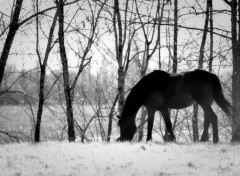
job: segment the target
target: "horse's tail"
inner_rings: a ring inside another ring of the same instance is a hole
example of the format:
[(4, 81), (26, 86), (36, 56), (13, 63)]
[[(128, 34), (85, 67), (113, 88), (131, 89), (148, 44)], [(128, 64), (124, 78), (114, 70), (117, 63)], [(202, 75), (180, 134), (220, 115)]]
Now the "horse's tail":
[(233, 109), (231, 105), (225, 98), (223, 94), (222, 87), (218, 77), (215, 74), (212, 80), (213, 82), (213, 97), (218, 106), (225, 112), (227, 116), (232, 117), (232, 113)]

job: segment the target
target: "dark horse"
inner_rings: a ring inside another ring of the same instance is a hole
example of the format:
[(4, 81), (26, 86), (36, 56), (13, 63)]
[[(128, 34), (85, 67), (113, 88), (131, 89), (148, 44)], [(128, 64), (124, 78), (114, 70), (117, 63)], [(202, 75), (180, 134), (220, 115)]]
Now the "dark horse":
[(133, 140), (132, 139), (137, 129), (136, 127), (135, 120), (136, 115), (139, 109), (142, 105), (146, 107), (148, 115), (148, 126), (147, 141), (152, 139), (152, 131), (155, 111), (157, 110), (161, 112), (167, 129), (170, 134), (171, 141), (175, 141), (175, 136), (173, 132), (170, 118), (168, 108), (175, 109), (179, 109), (187, 107), (191, 105), (196, 101), (203, 109), (204, 113), (204, 128), (201, 141), (208, 141), (208, 131), (210, 124), (212, 124), (213, 132), (213, 142), (216, 143), (219, 141), (218, 132), (218, 120), (216, 115), (212, 109), (211, 106), (213, 99), (230, 118), (231, 116), (232, 108), (228, 101), (224, 97), (220, 82), (217, 76), (209, 72), (197, 69), (197, 70), (175, 74), (170, 74), (164, 71), (156, 70), (145, 76), (133, 87), (126, 100), (118, 123), (120, 127), (120, 136), (117, 141)]

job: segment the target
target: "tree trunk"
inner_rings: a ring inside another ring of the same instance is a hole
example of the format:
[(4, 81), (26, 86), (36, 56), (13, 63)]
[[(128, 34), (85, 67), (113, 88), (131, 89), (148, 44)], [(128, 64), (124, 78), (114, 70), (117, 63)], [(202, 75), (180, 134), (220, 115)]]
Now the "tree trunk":
[(122, 24), (120, 11), (119, 6), (119, 2), (118, 0), (114, 0), (114, 11), (113, 22), (115, 37), (115, 38), (116, 58), (118, 63), (118, 110), (119, 114), (121, 114), (125, 100), (125, 95), (124, 97), (125, 89), (125, 73), (123, 63), (123, 49), (124, 45), (123, 38), (123, 29)]
[(141, 110), (140, 125), (139, 125), (138, 140), (139, 142), (143, 140), (142, 139), (144, 134), (144, 125), (146, 121), (145, 120), (147, 115), (147, 111), (145, 107), (142, 107)]
[(58, 32), (59, 37), (60, 53), (62, 64), (63, 74), (64, 90), (66, 105), (67, 116), (68, 130), (68, 136), (69, 142), (71, 142), (75, 141), (74, 121), (73, 115), (72, 102), (71, 90), (70, 85), (68, 67), (68, 62), (65, 49), (64, 42), (64, 7), (63, 9), (64, 4), (63, 0), (59, 0), (58, 6), (59, 16), (59, 34)]
[[(58, 11), (56, 11), (56, 13), (52, 23), (51, 29), (50, 29), (48, 41), (46, 49), (44, 59), (42, 64), (40, 56), (39, 54), (38, 58), (39, 56), (40, 72), (39, 90), (38, 112), (37, 110), (37, 119), (35, 127), (35, 134), (34, 141), (36, 142), (40, 142), (40, 133), (41, 121), (43, 109), (44, 102), (45, 100), (44, 95), (45, 85), (45, 81), (46, 71), (47, 61), (49, 57), (50, 52), (52, 47), (51, 46), (53, 38), (53, 35), (55, 28), (57, 20)], [(38, 24), (38, 19), (37, 22)]]
[(205, 46), (207, 35), (208, 29), (209, 13), (209, 7), (210, 3), (208, 2), (211, 0), (207, 0), (206, 15), (204, 29), (202, 40), (199, 53), (198, 68), (201, 69), (203, 68), (203, 63), (205, 50)]
[(178, 60), (177, 55), (178, 45), (177, 47), (178, 43), (178, 0), (174, 0), (174, 35), (173, 50), (173, 73), (177, 73), (177, 68), (178, 62), (177, 64)]
[(118, 99), (118, 95), (117, 95), (114, 101), (109, 114), (109, 118), (108, 129), (107, 138), (107, 142), (110, 142), (111, 138), (112, 130), (112, 125), (114, 110)]
[(240, 142), (240, 87), (239, 89), (240, 85), (240, 44), (238, 40), (237, 45), (236, 44), (233, 48), (234, 52), (233, 50), (233, 67), (232, 86), (232, 103), (234, 111), (233, 110), (233, 115), (232, 132), (232, 141), (235, 142)]
[(124, 96), (125, 92), (125, 74), (123, 70), (123, 67), (119, 67), (118, 70), (118, 111), (120, 115), (122, 112), (125, 100), (125, 94)]
[(193, 108), (193, 114), (192, 121), (193, 135), (193, 141), (195, 142), (199, 141), (199, 137), (198, 122), (198, 104), (196, 103), (194, 103)]
[(7, 60), (9, 55), (12, 44), (16, 33), (19, 27), (19, 17), (22, 5), (23, 0), (16, 0), (16, 4), (15, 9), (13, 15), (13, 17), (10, 23), (9, 31), (5, 42), (4, 45), (0, 60), (0, 84), (1, 84), (3, 77)]
[(212, 72), (212, 68), (213, 56), (213, 13), (212, 0), (209, 0), (209, 14), (210, 30), (210, 48), (209, 63), (209, 72)]
[(240, 25), (239, 23), (237, 28), (237, 13), (239, 13), (238, 16), (240, 13), (240, 8), (238, 8), (239, 11), (237, 12), (237, 0), (232, 0), (231, 3), (231, 13), (232, 33), (232, 43), (233, 63), (233, 67), (232, 86), (232, 103), (234, 111), (233, 112), (232, 134), (232, 142), (240, 142), (240, 87), (240, 40), (239, 42), (240, 36), (240, 32), (239, 32), (237, 37), (237, 29), (238, 27), (239, 29)]
[[(205, 49), (205, 45), (207, 36), (208, 26), (209, 16), (209, 12), (210, 0), (207, 0), (206, 11), (206, 15), (204, 29), (202, 40), (200, 48), (200, 51), (198, 63), (198, 68), (201, 69), (203, 68), (203, 64)], [(193, 130), (193, 140), (194, 142), (199, 141), (199, 137), (198, 122), (198, 104), (196, 103), (194, 103), (193, 110), (192, 126)]]
[(40, 142), (40, 131), (41, 121), (43, 109), (44, 99), (44, 90), (45, 74), (45, 69), (43, 69), (41, 68), (39, 88), (39, 99), (38, 104), (37, 119), (35, 127), (35, 134), (34, 141), (36, 142)]

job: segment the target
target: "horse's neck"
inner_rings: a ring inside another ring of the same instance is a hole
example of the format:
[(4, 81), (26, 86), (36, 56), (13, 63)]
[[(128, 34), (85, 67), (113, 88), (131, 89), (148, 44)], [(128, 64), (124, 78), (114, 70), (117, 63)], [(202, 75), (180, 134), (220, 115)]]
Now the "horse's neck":
[(139, 109), (143, 104), (140, 98), (138, 97), (139, 98), (132, 97), (128, 97), (126, 100), (122, 113), (122, 116), (125, 117), (132, 116), (130, 117), (135, 118), (136, 115)]
[(135, 119), (135, 117), (139, 109), (144, 103), (145, 100), (149, 93), (148, 88), (149, 84), (148, 77), (144, 77), (134, 86), (127, 98), (125, 102), (124, 107), (122, 113), (122, 117), (127, 118), (130, 116)]
[(136, 108), (126, 107), (126, 105), (122, 112), (122, 116), (125, 117), (129, 117), (130, 116), (134, 118), (136, 115), (140, 107), (138, 108)]

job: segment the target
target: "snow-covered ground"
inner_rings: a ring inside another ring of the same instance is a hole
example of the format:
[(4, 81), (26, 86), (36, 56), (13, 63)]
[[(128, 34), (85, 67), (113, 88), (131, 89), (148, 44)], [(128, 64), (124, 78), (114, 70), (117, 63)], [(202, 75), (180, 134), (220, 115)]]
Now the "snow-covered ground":
[(219, 144), (215, 145), (211, 143), (200, 143), (196, 144), (190, 143), (185, 144), (167, 143), (162, 144), (150, 143), (88, 143), (84, 144), (80, 143), (56, 142), (46, 142), (38, 144), (34, 144), (26, 143), (18, 144), (0, 145), (0, 175), (3, 176), (13, 175), (17, 176), (24, 175), (47, 175), (51, 176), (70, 175), (84, 176), (91, 175), (96, 175), (101, 176), (108, 175), (110, 176), (119, 175), (123, 176), (128, 175), (154, 175), (158, 176), (167, 175), (199, 175), (208, 176), (228, 175), (235, 176), (240, 175), (240, 144)]

